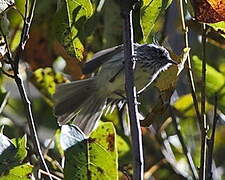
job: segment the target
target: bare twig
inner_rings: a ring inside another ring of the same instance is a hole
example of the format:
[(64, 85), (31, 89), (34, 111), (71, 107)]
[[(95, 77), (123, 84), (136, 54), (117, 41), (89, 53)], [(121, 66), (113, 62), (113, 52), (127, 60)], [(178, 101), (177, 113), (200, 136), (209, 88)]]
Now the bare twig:
[(214, 113), (213, 120), (212, 131), (210, 139), (208, 139), (208, 144), (207, 142), (208, 147), (207, 158), (207, 179), (210, 180), (212, 179), (212, 174), (213, 176), (212, 170), (213, 154), (214, 146), (215, 134), (216, 126), (218, 118), (217, 113), (217, 95), (215, 95), (214, 106)]
[(206, 26), (207, 25), (203, 24), (202, 41), (202, 70), (201, 89), (201, 127), (201, 148), (200, 167), (200, 179), (206, 180), (206, 172), (207, 166), (206, 168), (207, 162), (207, 125), (205, 108), (206, 96), (206, 91), (205, 87), (206, 81), (206, 43)]
[(161, 166), (167, 163), (168, 163), (166, 159), (164, 158), (162, 159), (152, 166), (146, 171), (144, 175), (145, 179), (149, 179), (153, 174), (154, 173), (160, 168), (161, 168)]
[(57, 180), (63, 180), (55, 175), (51, 174), (50, 174), (46, 172), (41, 169), (38, 171), (42, 174), (50, 176), (49, 175), (54, 179)]
[[(196, 114), (198, 121), (201, 133), (201, 154), (200, 165), (199, 178), (201, 179), (205, 178), (203, 176), (205, 170), (205, 166), (204, 164), (206, 156), (202, 156), (205, 155), (206, 155), (206, 138), (202, 138), (205, 137), (206, 137), (205, 124), (203, 120), (205, 120), (205, 112), (203, 117), (202, 115), (202, 112), (200, 113), (198, 105), (197, 96), (196, 97), (195, 86), (193, 76), (191, 69), (191, 65), (190, 56), (188, 53), (187, 63), (188, 65), (188, 69), (187, 73), (191, 90), (192, 97), (193, 99), (193, 103), (195, 108)], [(185, 46), (187, 47), (189, 46), (188, 35), (188, 28), (186, 25), (185, 20), (185, 16), (183, 8), (183, 0), (179, 0), (180, 6), (180, 10), (182, 22), (182, 27), (184, 32), (185, 40)], [(202, 105), (201, 108), (203, 108)]]
[(185, 155), (190, 169), (193, 176), (193, 179), (197, 180), (198, 179), (198, 175), (194, 162), (190, 153), (187, 148), (186, 143), (185, 145), (184, 139), (180, 130), (180, 126), (177, 121), (177, 119), (174, 114), (173, 111), (172, 107), (170, 106), (169, 105), (169, 110), (171, 115), (172, 121), (177, 135), (181, 144), (183, 152)]
[[(195, 82), (194, 84), (193, 74), (191, 70), (192, 69), (190, 57), (190, 55), (188, 52), (187, 61), (188, 68), (187, 70), (187, 74), (189, 82), (191, 92), (194, 106), (195, 108), (196, 114), (199, 124), (199, 125), (202, 130), (201, 123), (201, 115), (199, 110), (197, 98), (196, 93)], [(189, 47), (188, 32), (189, 31), (187, 26), (186, 25), (185, 20), (185, 16), (183, 8), (183, 0), (179, 0), (180, 10), (181, 17), (182, 23), (182, 27), (184, 34), (185, 47), (187, 48)]]
[(41, 163), (43, 167), (46, 171), (50, 179), (52, 180), (50, 173), (44, 158), (40, 147), (40, 143), (38, 139), (37, 133), (36, 131), (35, 122), (33, 118), (31, 107), (31, 104), (27, 96), (23, 83), (19, 73), (19, 60), (21, 59), (24, 48), (27, 40), (29, 36), (29, 32), (33, 17), (33, 15), (35, 8), (36, 4), (36, 0), (33, 0), (30, 11), (29, 10), (29, 0), (26, 0), (25, 7), (25, 16), (23, 28), (19, 45), (15, 55), (15, 57), (12, 57), (11, 51), (8, 44), (6, 36), (4, 36), (5, 42), (7, 46), (7, 55), (8, 59), (13, 71), (14, 75), (10, 76), (15, 80), (16, 83), (23, 102), (27, 118), (30, 131), (36, 154), (40, 157)]
[(14, 76), (5, 71), (3, 68), (0, 68), (0, 70), (3, 74), (7, 76), (7, 77), (14, 78)]
[(139, 119), (137, 118), (138, 110), (137, 105), (136, 90), (134, 86), (134, 79), (133, 74), (134, 66), (133, 57), (134, 53), (133, 44), (133, 36), (132, 15), (132, 10), (135, 3), (135, 1), (131, 0), (127, 1), (123, 0), (121, 2), (121, 13), (124, 20), (123, 26), (124, 48), (125, 70), (125, 85), (126, 93), (128, 104), (128, 108), (130, 121), (131, 133), (132, 140), (133, 160), (133, 168), (134, 172), (133, 175), (133, 179), (138, 180), (142, 180), (143, 178), (143, 158), (142, 139)]

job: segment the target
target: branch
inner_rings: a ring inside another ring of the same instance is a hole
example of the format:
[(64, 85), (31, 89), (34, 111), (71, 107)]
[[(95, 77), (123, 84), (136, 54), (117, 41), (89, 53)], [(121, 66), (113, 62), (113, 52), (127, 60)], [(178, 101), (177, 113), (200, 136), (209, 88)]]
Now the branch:
[(7, 55), (8, 59), (13, 71), (14, 75), (12, 76), (11, 76), (15, 81), (17, 85), (19, 92), (21, 96), (22, 100), (25, 110), (29, 128), (31, 134), (32, 140), (37, 156), (39, 156), (41, 163), (43, 167), (46, 171), (50, 179), (52, 180), (50, 173), (44, 158), (40, 147), (40, 143), (38, 139), (37, 133), (35, 125), (35, 121), (34, 121), (31, 108), (31, 104), (28, 98), (21, 78), (19, 72), (19, 60), (21, 59), (24, 48), (27, 40), (28, 40), (30, 27), (33, 19), (33, 16), (36, 4), (36, 0), (33, 0), (33, 2), (29, 13), (29, 0), (26, 0), (25, 7), (25, 16), (23, 28), (19, 45), (14, 58), (13, 56), (12, 58), (12, 54), (8, 44), (6, 36), (4, 36), (5, 41), (7, 48)]
[(129, 0), (130, 1), (125, 0), (121, 0), (121, 14), (123, 19), (124, 17), (123, 28), (124, 48), (125, 70), (125, 87), (128, 104), (128, 108), (130, 121), (131, 133), (132, 142), (133, 158), (133, 168), (134, 172), (133, 175), (133, 179), (138, 180), (142, 180), (143, 178), (143, 159), (142, 138), (141, 133), (140, 124), (139, 120), (137, 116), (138, 112), (137, 101), (136, 93), (136, 89), (134, 86), (134, 81), (133, 72), (134, 68), (133, 57), (134, 53), (133, 44), (133, 36), (132, 15), (132, 10), (135, 3), (135, 1)]
[(200, 179), (206, 179), (207, 161), (207, 124), (205, 108), (206, 96), (206, 30), (207, 32), (206, 26), (207, 25), (203, 24), (202, 41), (202, 70), (201, 89), (201, 127), (201, 148), (200, 167)]
[[(203, 102), (205, 102), (205, 100), (203, 98), (203, 93), (204, 95), (203, 89), (205, 89), (205, 87), (203, 88), (202, 86), (202, 91), (201, 95), (202, 95), (201, 113), (200, 113), (198, 105), (198, 103), (195, 90), (195, 86), (193, 76), (191, 69), (190, 55), (188, 54), (187, 62), (188, 64), (188, 73), (187, 73), (191, 90), (192, 97), (193, 99), (193, 103), (195, 108), (196, 114), (198, 121), (201, 133), (201, 153), (200, 166), (199, 177), (200, 179), (204, 179), (205, 178), (204, 173), (205, 175), (206, 150), (206, 134), (207, 136), (205, 126), (206, 126), (205, 111), (205, 107)], [(182, 21), (182, 27), (184, 32), (185, 40), (185, 46), (187, 47), (189, 46), (188, 35), (188, 28), (186, 25), (185, 20), (185, 16), (183, 8), (183, 0), (179, 0), (181, 17)], [(203, 83), (205, 86), (205, 81), (203, 79), (204, 83)]]
[[(189, 82), (191, 92), (194, 106), (195, 108), (196, 114), (200, 128), (201, 129), (202, 129), (201, 124), (201, 115), (199, 109), (196, 93), (195, 82), (194, 84), (193, 74), (191, 70), (192, 69), (190, 56), (189, 52), (187, 58), (187, 63), (188, 67), (187, 70), (187, 74)], [(182, 23), (182, 29), (184, 33), (184, 37), (185, 47), (188, 48), (189, 48), (188, 31), (188, 26), (186, 26), (185, 20), (185, 16), (183, 8), (183, 0), (179, 0), (180, 10), (181, 17)]]

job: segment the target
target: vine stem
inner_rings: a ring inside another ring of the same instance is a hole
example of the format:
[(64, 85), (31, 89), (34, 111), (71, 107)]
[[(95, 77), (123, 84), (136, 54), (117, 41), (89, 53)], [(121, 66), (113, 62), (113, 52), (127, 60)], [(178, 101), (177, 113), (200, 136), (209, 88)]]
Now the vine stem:
[(134, 85), (134, 78), (133, 71), (135, 67), (134, 61), (133, 58), (134, 53), (133, 42), (133, 32), (132, 17), (132, 13), (133, 7), (136, 2), (131, 0), (130, 1), (122, 0), (121, 3), (121, 14), (124, 20), (123, 23), (123, 34), (124, 48), (125, 70), (125, 87), (128, 105), (129, 117), (130, 121), (131, 133), (132, 142), (133, 160), (133, 179), (138, 180), (142, 180), (143, 178), (143, 157), (142, 138), (140, 124), (139, 120), (137, 116), (138, 112), (136, 92), (136, 89)]

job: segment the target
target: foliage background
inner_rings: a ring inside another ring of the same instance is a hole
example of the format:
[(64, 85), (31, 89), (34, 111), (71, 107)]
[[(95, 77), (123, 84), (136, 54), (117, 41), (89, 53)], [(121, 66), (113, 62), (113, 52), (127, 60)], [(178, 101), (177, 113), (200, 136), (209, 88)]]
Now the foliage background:
[[(122, 120), (127, 115), (116, 108), (112, 114), (107, 114), (102, 117), (102, 122), (114, 122), (115, 129), (107, 123), (100, 125), (109, 128), (106, 132), (96, 131), (90, 136), (97, 141), (93, 145), (91, 140), (84, 140), (78, 137), (81, 147), (69, 149), (74, 143), (69, 140), (67, 145), (60, 144), (60, 129), (52, 112), (53, 101), (51, 96), (54, 92), (55, 84), (85, 78), (81, 71), (82, 65), (92, 57), (94, 53), (102, 49), (108, 48), (122, 43), (122, 22), (118, 0), (102, 0), (52, 1), (38, 0), (36, 8), (30, 34), (20, 65), (20, 70), (25, 82), (26, 90), (32, 102), (34, 116), (45, 158), (52, 173), (59, 178), (73, 179), (82, 179), (80, 175), (88, 174), (89, 169), (92, 173), (92, 180), (102, 176), (106, 179), (129, 179), (132, 173), (132, 159), (130, 143), (129, 130)], [(196, 168), (200, 163), (200, 132), (186, 75), (186, 70), (184, 69), (177, 80), (175, 92), (173, 88), (166, 91), (160, 90), (155, 87), (147, 90), (139, 99), (141, 103), (139, 108), (143, 117), (152, 117), (150, 123), (148, 118), (143, 122), (152, 124), (150, 128), (142, 127), (145, 168), (145, 179), (187, 179), (192, 176), (176, 130), (176, 126), (173, 121), (169, 109), (162, 110), (166, 105), (165, 101), (160, 107), (161, 98), (165, 98), (167, 92), (173, 92), (171, 103), (187, 148), (191, 154)], [(1, 74), (1, 108), (0, 125), (5, 136), (0, 137), (10, 151), (6, 154), (0, 153), (0, 169), (1, 179), (7, 179), (17, 175), (24, 168), (26, 172), (20, 176), (27, 180), (32, 172), (36, 172), (37, 160), (32, 156), (33, 149), (31, 144), (23, 107), (18, 90), (11, 79)], [(218, 121), (216, 131), (215, 146), (213, 154), (213, 179), (225, 179), (225, 170), (224, 157), (225, 144), (223, 138), (225, 131), (224, 121), (225, 97), (225, 59), (224, 21), (218, 25), (212, 24), (224, 33), (220, 34), (216, 28), (210, 29), (206, 46), (207, 62), (207, 79), (206, 83), (207, 93), (207, 104), (206, 109), (210, 135), (213, 118), (214, 96), (218, 94)], [(134, 10), (134, 34), (135, 42), (144, 43), (152, 43), (155, 38), (161, 43), (166, 37), (167, 43), (162, 43), (166, 46), (172, 48), (172, 54), (181, 55), (185, 47), (178, 1), (167, 0), (167, 1), (155, 0), (151, 1), (143, 0)], [(192, 20), (190, 7), (185, 8), (187, 24), (189, 28), (189, 39), (191, 50), (190, 52), (196, 86), (196, 94), (198, 98), (201, 88), (201, 65), (202, 51), (201, 24)], [(5, 15), (6, 20), (1, 19), (2, 25), (6, 30), (11, 50), (15, 53), (20, 37), (22, 25), (22, 19), (15, 10), (11, 9)], [(104, 144), (103, 150), (109, 151), (110, 142), (113, 142), (112, 159), (107, 159), (107, 154), (97, 145)], [(24, 13), (24, 0), (17, 0), (15, 7)], [(104, 142), (107, 138), (99, 138), (105, 135), (115, 134), (112, 140)], [(82, 162), (94, 163), (97, 168), (83, 166)], [(66, 153), (66, 164), (64, 172), (61, 164)], [(87, 153), (90, 160), (86, 159), (78, 153)], [(93, 146), (93, 152), (86, 151), (88, 146)], [(162, 83), (168, 81), (169, 74)], [(111, 162), (109, 166), (104, 166), (106, 162)], [(67, 149), (64, 155), (62, 148)], [(79, 169), (73, 170), (74, 165)], [(10, 72), (9, 68), (2, 66)], [(9, 23), (6, 27), (5, 22)], [(78, 161), (82, 163), (78, 165)]]

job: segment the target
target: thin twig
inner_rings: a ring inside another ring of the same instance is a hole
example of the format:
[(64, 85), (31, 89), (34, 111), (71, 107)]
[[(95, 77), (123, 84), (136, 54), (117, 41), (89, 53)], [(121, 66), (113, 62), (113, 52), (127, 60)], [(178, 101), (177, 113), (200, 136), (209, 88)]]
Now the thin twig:
[[(188, 54), (187, 61), (188, 68), (187, 75), (189, 80), (190, 88), (192, 96), (194, 106), (196, 113), (197, 118), (201, 133), (201, 141), (202, 139), (202, 133), (204, 130), (204, 126), (202, 122), (202, 117), (200, 112), (199, 109), (196, 93), (194, 80), (193, 78), (193, 74), (191, 70), (192, 69), (191, 65), (190, 54)], [(187, 49), (189, 47), (188, 34), (188, 27), (186, 25), (185, 20), (185, 16), (183, 6), (183, 0), (179, 0), (180, 10), (182, 23), (182, 27), (184, 32), (185, 40), (185, 45)], [(202, 163), (200, 163), (200, 171), (199, 178), (202, 179), (202, 175), (201, 171)], [(203, 153), (204, 149), (204, 147), (203, 146), (201, 150)], [(201, 158), (200, 162), (203, 162)], [(202, 140), (201, 142), (203, 142)], [(204, 142), (203, 144), (205, 144)]]
[(50, 175), (53, 179), (58, 180), (63, 180), (55, 175), (51, 174), (50, 174), (46, 172), (41, 169), (39, 169), (39, 172), (42, 174), (46, 175)]
[(124, 19), (123, 28), (124, 48), (125, 70), (125, 87), (128, 105), (129, 116), (130, 120), (131, 134), (132, 141), (133, 161), (133, 179), (138, 180), (142, 180), (143, 178), (143, 158), (142, 139), (139, 119), (137, 118), (138, 111), (136, 94), (136, 90), (134, 86), (134, 79), (133, 74), (134, 66), (133, 57), (134, 53), (133, 44), (133, 35), (132, 16), (132, 12), (133, 6), (136, 2), (131, 0), (127, 1), (123, 0), (121, 2), (121, 12), (122, 16)]
[[(191, 92), (194, 106), (195, 108), (197, 118), (199, 123), (200, 129), (202, 129), (201, 124), (201, 115), (199, 109), (196, 93), (196, 90), (194, 81), (193, 74), (191, 70), (192, 69), (190, 56), (189, 52), (187, 58), (187, 63), (188, 67), (187, 70), (187, 74), (189, 82)], [(185, 16), (183, 8), (183, 0), (179, 0), (180, 10), (181, 17), (182, 23), (182, 27), (184, 34), (185, 47), (188, 48), (189, 48), (188, 31), (189, 31), (187, 26), (186, 25), (185, 20)]]
[(201, 122), (202, 126), (201, 133), (201, 148), (200, 167), (200, 180), (202, 179), (205, 180), (206, 178), (206, 174), (207, 166), (206, 168), (207, 162), (207, 125), (205, 108), (206, 98), (206, 30), (207, 32), (206, 26), (207, 25), (203, 24), (202, 41), (202, 70), (201, 89)]
[(3, 74), (7, 76), (7, 77), (14, 78), (14, 76), (8, 73), (2, 68), (0, 68), (0, 70)]
[[(19, 74), (16, 74), (14, 78), (20, 93), (25, 110), (28, 122), (28, 124), (30, 131), (34, 146), (35, 150), (35, 151), (39, 157), (41, 161), (43, 167), (46, 171), (50, 173), (48, 169), (47, 165), (43, 156), (42, 153), (40, 146), (40, 141), (39, 143), (38, 136), (36, 130), (35, 122), (33, 118), (31, 104), (27, 96), (24, 86), (23, 82)], [(51, 179), (50, 175), (49, 178)]]
[(213, 120), (212, 131), (210, 139), (208, 139), (208, 144), (207, 142), (208, 146), (207, 159), (207, 179), (210, 180), (212, 179), (212, 174), (213, 176), (212, 170), (213, 154), (214, 147), (215, 135), (216, 126), (218, 118), (217, 113), (217, 106), (218, 104), (217, 99), (217, 95), (215, 95), (214, 106), (214, 113)]
[(185, 155), (190, 169), (193, 176), (193, 179), (197, 180), (198, 179), (198, 175), (194, 162), (190, 153), (187, 148), (186, 143), (185, 145), (184, 139), (180, 130), (180, 126), (177, 121), (177, 119), (174, 114), (173, 110), (171, 106), (169, 106), (169, 110), (171, 115), (172, 121), (177, 135), (181, 144), (183, 151)]
[(20, 41), (15, 57), (12, 57), (7, 40), (6, 36), (4, 36), (5, 42), (7, 46), (8, 56), (9, 62), (11, 66), (14, 73), (13, 77), (12, 77), (15, 81), (16, 83), (23, 102), (26, 113), (27, 121), (28, 119), (28, 124), (36, 154), (40, 157), (41, 163), (43, 167), (46, 171), (50, 179), (52, 180), (50, 173), (44, 158), (40, 147), (40, 143), (38, 139), (37, 133), (35, 125), (35, 121), (34, 121), (31, 108), (31, 104), (28, 98), (21, 78), (19, 72), (19, 62), (22, 56), (22, 53), (24, 49), (27, 40), (29, 36), (29, 32), (32, 21), (33, 20), (33, 16), (36, 4), (36, 0), (33, 0), (30, 11), (29, 10), (29, 0), (26, 0), (25, 7), (25, 16), (23, 28)]

